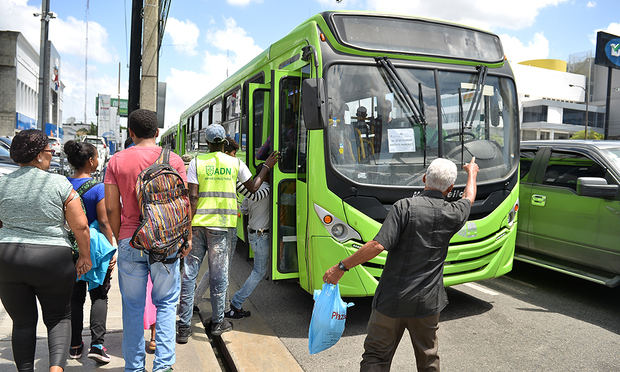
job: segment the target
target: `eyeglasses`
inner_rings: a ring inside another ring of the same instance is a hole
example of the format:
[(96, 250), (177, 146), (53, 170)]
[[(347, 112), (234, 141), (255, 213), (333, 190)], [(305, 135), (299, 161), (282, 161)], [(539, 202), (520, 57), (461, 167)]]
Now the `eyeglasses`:
[(52, 156), (55, 155), (55, 150), (53, 149), (44, 149), (43, 151), (51, 153)]

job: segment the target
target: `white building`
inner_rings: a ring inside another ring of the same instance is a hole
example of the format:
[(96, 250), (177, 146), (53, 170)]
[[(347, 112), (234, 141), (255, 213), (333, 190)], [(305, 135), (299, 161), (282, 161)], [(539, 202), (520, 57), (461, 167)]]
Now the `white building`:
[[(28, 42), (21, 33), (13, 31), (0, 31), (0, 135), (11, 136), (21, 130), (39, 128), (38, 108), (39, 74), (39, 54)], [(61, 67), (59, 54), (50, 41), (48, 47), (50, 51), (49, 114), (45, 121), (45, 131), (49, 136), (62, 137), (62, 114), (64, 86), (60, 78)]]
[[(585, 129), (585, 96), (586, 76), (579, 74), (566, 72), (566, 62), (555, 60), (535, 60), (511, 65), (514, 73), (520, 102), (521, 134), (521, 140), (544, 139), (568, 139), (572, 134)], [(593, 130), (603, 134), (605, 107), (590, 104), (588, 110), (589, 130)]]

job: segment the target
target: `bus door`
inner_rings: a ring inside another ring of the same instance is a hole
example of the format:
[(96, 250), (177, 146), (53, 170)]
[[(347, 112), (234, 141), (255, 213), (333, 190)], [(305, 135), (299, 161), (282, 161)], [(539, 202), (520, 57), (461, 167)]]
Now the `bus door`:
[(278, 279), (299, 278), (297, 243), (298, 239), (297, 234), (298, 219), (297, 186), (298, 135), (301, 119), (301, 86), (302, 74), (300, 70), (289, 71), (275, 70), (272, 74), (272, 95), (274, 119), (274, 148), (280, 152), (280, 159), (273, 173), (272, 195), (273, 201), (272, 208), (272, 279)]
[[(263, 162), (272, 150), (273, 146), (270, 141), (271, 141), (273, 131), (270, 120), (271, 88), (271, 84), (248, 83), (248, 105), (247, 128), (247, 151), (245, 161), (250, 168), (254, 170), (259, 163)], [(239, 221), (237, 229), (239, 237), (249, 244), (247, 237), (247, 233), (244, 228), (247, 224), (247, 216), (243, 216), (243, 221)], [(252, 257), (252, 252), (250, 251), (248, 256)], [(243, 144), (243, 138), (246, 134), (241, 135)]]

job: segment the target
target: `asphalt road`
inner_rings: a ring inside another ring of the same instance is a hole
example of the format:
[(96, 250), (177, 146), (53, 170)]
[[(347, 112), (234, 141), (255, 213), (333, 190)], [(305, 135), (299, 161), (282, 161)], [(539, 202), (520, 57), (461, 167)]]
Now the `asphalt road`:
[[(620, 288), (612, 289), (515, 261), (513, 271), (504, 277), (477, 283), (460, 285), (448, 289), (450, 304), (441, 314), (439, 333), (441, 366), (443, 371), (620, 371)], [(309, 355), (307, 337), (313, 304), (312, 297), (292, 281), (275, 282), (263, 280), (249, 299), (280, 338), (305, 371), (334, 371), (355, 370), (359, 368), (372, 298), (345, 299), (355, 302), (355, 307), (349, 308), (346, 328), (342, 338), (335, 346), (316, 355)], [(393, 361), (392, 371), (415, 371), (415, 362), (410, 340), (405, 332)], [(235, 258), (231, 273), (237, 282), (243, 283), (251, 269), (251, 264), (239, 252)], [(252, 321), (248, 318), (239, 321)]]

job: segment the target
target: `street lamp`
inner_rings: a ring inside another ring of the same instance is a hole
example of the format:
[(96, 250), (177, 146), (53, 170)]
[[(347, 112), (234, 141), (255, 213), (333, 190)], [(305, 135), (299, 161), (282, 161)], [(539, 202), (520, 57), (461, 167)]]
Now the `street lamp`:
[(589, 103), (589, 96), (588, 87), (587, 83), (585, 88), (582, 86), (573, 84), (569, 84), (570, 87), (577, 87), (583, 89), (585, 93), (585, 103), (586, 105), (585, 122), (584, 139), (587, 140), (588, 138), (588, 123)]

